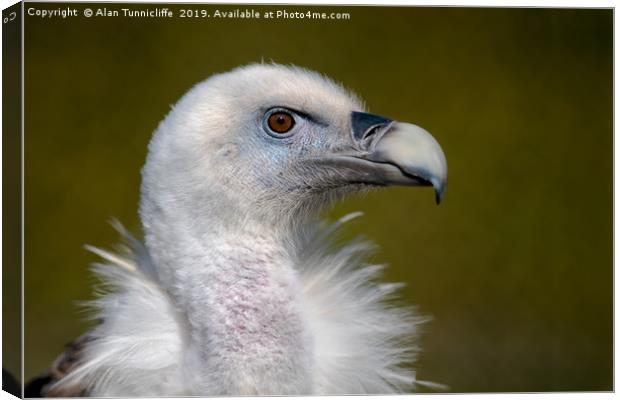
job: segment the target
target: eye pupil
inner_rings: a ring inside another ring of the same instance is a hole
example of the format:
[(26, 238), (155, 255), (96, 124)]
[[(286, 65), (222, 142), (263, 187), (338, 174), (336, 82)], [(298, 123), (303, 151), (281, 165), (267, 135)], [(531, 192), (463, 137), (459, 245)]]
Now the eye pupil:
[(279, 111), (271, 115), (268, 119), (268, 123), (269, 127), (273, 132), (277, 133), (282, 134), (286, 133), (291, 130), (295, 123), (294, 118), (289, 114), (283, 111)]

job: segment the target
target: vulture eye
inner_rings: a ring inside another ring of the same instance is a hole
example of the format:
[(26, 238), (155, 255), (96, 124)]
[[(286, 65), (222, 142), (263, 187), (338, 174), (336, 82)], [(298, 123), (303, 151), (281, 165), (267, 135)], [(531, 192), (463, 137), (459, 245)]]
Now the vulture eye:
[(266, 121), (269, 132), (273, 134), (273, 136), (280, 137), (287, 134), (295, 125), (295, 120), (293, 116), (288, 112), (283, 110), (277, 110), (268, 116)]

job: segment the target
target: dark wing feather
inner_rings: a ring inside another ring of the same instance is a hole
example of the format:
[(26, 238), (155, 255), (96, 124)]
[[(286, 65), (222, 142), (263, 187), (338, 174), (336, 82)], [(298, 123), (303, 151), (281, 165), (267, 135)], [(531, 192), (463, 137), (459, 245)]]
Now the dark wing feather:
[(50, 368), (37, 377), (34, 378), (26, 384), (24, 393), (25, 397), (84, 397), (88, 396), (88, 389), (84, 386), (63, 387), (56, 389), (51, 386), (57, 382), (75, 368), (80, 363), (82, 350), (86, 344), (93, 339), (87, 335), (83, 335), (74, 341), (66, 345), (65, 351), (53, 362)]

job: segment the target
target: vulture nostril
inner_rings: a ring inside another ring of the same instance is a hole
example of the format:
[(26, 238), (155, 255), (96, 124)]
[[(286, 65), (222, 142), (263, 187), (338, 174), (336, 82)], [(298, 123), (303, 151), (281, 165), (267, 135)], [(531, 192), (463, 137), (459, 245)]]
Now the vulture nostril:
[(368, 149), (372, 146), (372, 144), (376, 142), (389, 128), (390, 123), (384, 123), (382, 124), (374, 125), (367, 130), (364, 134), (362, 138), (361, 143), (363, 148)]
[(378, 125), (370, 128), (364, 135), (363, 140), (365, 141), (375, 135), (381, 126), (379, 125)]
[(363, 137), (363, 141), (366, 142), (374, 136), (386, 126), (386, 124), (380, 124), (382, 125), (377, 125), (372, 127), (365, 133)]
[(370, 114), (359, 112), (351, 112), (351, 123), (353, 138), (355, 141), (365, 146), (369, 145), (379, 132), (385, 132), (385, 128), (393, 121), (387, 118)]

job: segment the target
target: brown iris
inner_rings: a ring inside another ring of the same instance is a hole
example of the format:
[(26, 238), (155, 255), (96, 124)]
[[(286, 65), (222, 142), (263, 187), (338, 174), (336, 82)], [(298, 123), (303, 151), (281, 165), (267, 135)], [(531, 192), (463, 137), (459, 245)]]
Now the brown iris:
[(269, 116), (268, 121), (268, 125), (271, 130), (275, 133), (282, 134), (286, 133), (291, 130), (295, 122), (292, 116), (288, 113), (279, 111)]

